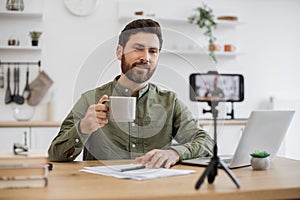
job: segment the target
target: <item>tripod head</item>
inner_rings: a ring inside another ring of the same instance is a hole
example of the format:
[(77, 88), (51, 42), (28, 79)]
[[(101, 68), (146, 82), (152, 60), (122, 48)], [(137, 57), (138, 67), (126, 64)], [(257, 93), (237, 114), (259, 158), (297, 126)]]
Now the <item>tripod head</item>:
[(203, 109), (203, 114), (208, 113), (212, 113), (214, 119), (217, 119), (218, 115), (218, 110), (216, 109), (217, 105), (218, 107), (219, 101), (215, 101), (217, 100), (213, 101), (209, 101), (207, 102), (208, 104), (211, 108), (210, 110)]

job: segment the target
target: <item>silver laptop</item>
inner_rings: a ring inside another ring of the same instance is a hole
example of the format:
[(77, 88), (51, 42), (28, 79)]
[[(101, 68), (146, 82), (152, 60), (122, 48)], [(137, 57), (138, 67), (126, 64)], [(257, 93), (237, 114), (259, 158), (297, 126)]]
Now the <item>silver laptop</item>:
[[(296, 111), (270, 110), (265, 110), (263, 111), (252, 111), (235, 152), (234, 155), (229, 158), (228, 156), (222, 157), (222, 155), (218, 156), (228, 165), (229, 168), (234, 168), (248, 166), (250, 165), (251, 153), (257, 150), (261, 150), (266, 151), (270, 153), (270, 159), (274, 158), (274, 157), (279, 149), (282, 142), (295, 112)], [(197, 159), (183, 160), (182, 163), (184, 164), (201, 165), (206, 165), (210, 162), (210, 158), (195, 158)]]

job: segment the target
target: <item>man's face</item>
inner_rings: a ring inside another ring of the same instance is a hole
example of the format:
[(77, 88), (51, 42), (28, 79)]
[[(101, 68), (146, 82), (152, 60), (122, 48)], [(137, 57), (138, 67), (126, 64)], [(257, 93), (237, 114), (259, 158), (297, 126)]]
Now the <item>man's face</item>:
[(130, 80), (137, 83), (143, 83), (149, 80), (152, 76), (156, 68), (158, 63), (159, 51), (159, 40), (156, 35), (151, 33), (140, 32), (130, 36), (130, 38), (126, 44), (122, 49), (121, 62), (121, 66), (123, 74)]

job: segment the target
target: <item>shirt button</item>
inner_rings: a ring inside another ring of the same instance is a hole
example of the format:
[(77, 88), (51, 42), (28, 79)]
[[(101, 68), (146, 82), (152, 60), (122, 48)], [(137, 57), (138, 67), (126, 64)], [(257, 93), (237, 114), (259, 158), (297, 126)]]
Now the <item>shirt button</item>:
[(78, 137), (77, 139), (76, 137), (75, 142), (78, 143), (79, 141)]
[(128, 92), (128, 89), (126, 87), (125, 92)]
[(136, 145), (134, 144), (132, 144), (132, 146), (134, 149)]

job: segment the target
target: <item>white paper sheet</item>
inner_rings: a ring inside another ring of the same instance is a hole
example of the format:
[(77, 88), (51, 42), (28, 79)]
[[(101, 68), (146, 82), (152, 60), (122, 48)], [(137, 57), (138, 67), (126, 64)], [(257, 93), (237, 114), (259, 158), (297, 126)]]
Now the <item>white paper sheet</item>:
[(142, 166), (139, 164), (127, 164), (123, 165), (113, 165), (103, 166), (85, 167), (82, 169), (80, 171), (108, 176), (112, 176), (118, 178), (125, 178), (137, 180), (146, 180), (158, 178), (174, 176), (185, 175), (195, 172), (195, 170), (170, 169), (161, 168), (155, 169), (151, 169), (147, 168), (135, 170), (121, 172), (121, 169), (125, 169), (133, 167), (137, 167)]

